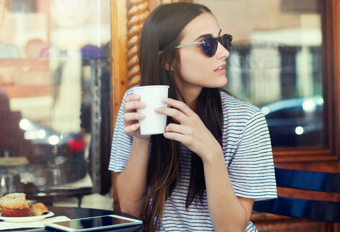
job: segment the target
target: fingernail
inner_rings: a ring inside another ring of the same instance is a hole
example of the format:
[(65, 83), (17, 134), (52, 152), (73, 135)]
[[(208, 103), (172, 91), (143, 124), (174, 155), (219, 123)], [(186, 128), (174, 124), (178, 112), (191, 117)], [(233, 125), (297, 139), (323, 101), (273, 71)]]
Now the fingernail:
[(160, 108), (158, 107), (154, 109), (156, 110), (154, 111), (159, 112), (160, 110)]
[(163, 100), (164, 102), (168, 102), (168, 98), (164, 98)]
[(145, 103), (141, 102), (138, 104), (143, 107), (144, 105), (145, 107)]
[(144, 115), (140, 113), (139, 115), (138, 113), (139, 118), (144, 118)]

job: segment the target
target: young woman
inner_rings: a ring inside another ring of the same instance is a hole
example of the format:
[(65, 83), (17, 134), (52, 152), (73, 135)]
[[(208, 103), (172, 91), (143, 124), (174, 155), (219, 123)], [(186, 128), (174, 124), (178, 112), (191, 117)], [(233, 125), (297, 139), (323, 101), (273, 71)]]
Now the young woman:
[(276, 189), (270, 140), (264, 116), (258, 108), (235, 99), (219, 89), (227, 83), (225, 72), (225, 61), (229, 55), (232, 37), (228, 34), (222, 35), (220, 27), (209, 9), (202, 5), (189, 3), (176, 3), (158, 6), (146, 20), (141, 33), (139, 57), (141, 77), (141, 85), (169, 85), (169, 99), (163, 99), (169, 108), (157, 108), (156, 112), (167, 115), (169, 120), (163, 135), (141, 136), (138, 121), (146, 116), (136, 113), (136, 109), (145, 107), (139, 96), (132, 93), (131, 89), (126, 92), (120, 109), (115, 128), (109, 169), (119, 173), (116, 183), (122, 211), (144, 219), (145, 224), (150, 230), (165, 231), (257, 231), (250, 219), (254, 200), (276, 198)]

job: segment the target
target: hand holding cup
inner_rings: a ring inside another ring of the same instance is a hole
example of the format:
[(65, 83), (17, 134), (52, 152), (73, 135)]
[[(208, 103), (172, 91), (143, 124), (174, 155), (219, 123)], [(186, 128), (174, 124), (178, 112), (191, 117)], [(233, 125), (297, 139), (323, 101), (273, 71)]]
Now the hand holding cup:
[(163, 101), (163, 99), (168, 97), (169, 86), (163, 85), (151, 85), (149, 86), (143, 86), (137, 87), (133, 89), (133, 93), (139, 95), (141, 101), (145, 103), (145, 108), (137, 108), (137, 113), (140, 113), (146, 116), (142, 119), (139, 119), (140, 127), (140, 131), (141, 135), (148, 135), (163, 134), (166, 126), (167, 116), (156, 112), (155, 109), (161, 107), (168, 107)]
[(143, 139), (148, 139), (151, 137), (149, 136), (142, 136), (140, 132), (140, 124), (138, 120), (145, 118), (145, 115), (137, 112), (137, 109), (142, 109), (145, 107), (145, 103), (140, 101), (141, 97), (140, 96), (136, 94), (131, 94), (133, 95), (128, 95), (125, 99), (123, 122), (124, 122), (125, 129), (124, 127), (124, 133), (128, 134), (130, 136), (134, 136)]
[(140, 138), (150, 138), (150, 135), (159, 134), (163, 134), (165, 130), (167, 117), (166, 115), (160, 114), (155, 112), (155, 109), (159, 107), (166, 107), (166, 105), (163, 101), (163, 99), (168, 97), (168, 92), (169, 86), (159, 85), (153, 85), (149, 86), (142, 86), (133, 88), (133, 94), (126, 97), (126, 101), (124, 111), (124, 125), (125, 127), (124, 132), (131, 136), (136, 136)]

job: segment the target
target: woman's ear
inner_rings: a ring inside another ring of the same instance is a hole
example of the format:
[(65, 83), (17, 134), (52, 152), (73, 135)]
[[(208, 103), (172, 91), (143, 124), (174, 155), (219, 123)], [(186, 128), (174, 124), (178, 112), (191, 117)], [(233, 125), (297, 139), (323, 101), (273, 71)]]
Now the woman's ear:
[(165, 66), (165, 70), (169, 71), (173, 71), (173, 67), (171, 66), (170, 68), (169, 65), (168, 61), (166, 61)]
[[(170, 69), (169, 64), (169, 63), (167, 59), (165, 61), (165, 67), (164, 65), (165, 69), (165, 70), (169, 71), (173, 71), (173, 69), (172, 65)], [(161, 59), (161, 56), (163, 52), (164, 51), (159, 51), (159, 55)]]

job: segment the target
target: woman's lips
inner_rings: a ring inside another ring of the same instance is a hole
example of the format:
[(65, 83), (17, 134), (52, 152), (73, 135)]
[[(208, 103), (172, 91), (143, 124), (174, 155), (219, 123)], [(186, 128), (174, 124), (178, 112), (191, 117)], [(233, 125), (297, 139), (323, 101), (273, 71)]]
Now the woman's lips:
[(225, 64), (218, 67), (218, 68), (213, 71), (220, 74), (224, 74), (226, 72), (225, 67), (224, 69)]
[(215, 70), (214, 72), (219, 74), (223, 74), (227, 72), (226, 71), (223, 67), (221, 70)]

